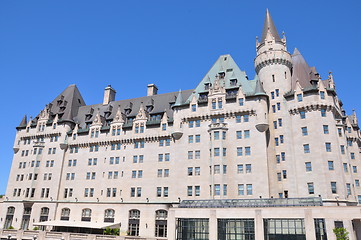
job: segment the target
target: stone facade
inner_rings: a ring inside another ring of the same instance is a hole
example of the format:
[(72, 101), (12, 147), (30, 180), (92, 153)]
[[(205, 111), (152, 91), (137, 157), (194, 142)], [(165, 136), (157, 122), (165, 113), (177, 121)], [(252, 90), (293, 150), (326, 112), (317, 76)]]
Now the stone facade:
[[(281, 39), (267, 11), (262, 37), (256, 44), (255, 79), (249, 80), (245, 72), (241, 71), (230, 55), (224, 55), (219, 58), (195, 89), (157, 95), (157, 88), (154, 84), (148, 85), (148, 95), (140, 98), (116, 101), (114, 88), (106, 87), (103, 104), (86, 105), (75, 85), (71, 85), (50, 103), (33, 119), (24, 118), (18, 127), (14, 145), (14, 156), (5, 199), (1, 205), (0, 226), (4, 228), (31, 229), (36, 226), (49, 230), (100, 233), (104, 227), (120, 228), (121, 234), (172, 239), (233, 239), (244, 238), (220, 233), (231, 224), (240, 224), (242, 231), (248, 226), (247, 239), (271, 239), (282, 236), (272, 232), (271, 227), (285, 221), (299, 230), (283, 235), (290, 239), (327, 239), (334, 239), (332, 228), (343, 225), (350, 233), (351, 239), (361, 238), (360, 231), (361, 190), (360, 185), (360, 134), (356, 113), (347, 116), (337, 95), (332, 73), (323, 81), (314, 67), (309, 67), (297, 48), (292, 55), (287, 50), (285, 36)], [(304, 204), (315, 199), (317, 204)], [(186, 226), (193, 226), (192, 233)]]

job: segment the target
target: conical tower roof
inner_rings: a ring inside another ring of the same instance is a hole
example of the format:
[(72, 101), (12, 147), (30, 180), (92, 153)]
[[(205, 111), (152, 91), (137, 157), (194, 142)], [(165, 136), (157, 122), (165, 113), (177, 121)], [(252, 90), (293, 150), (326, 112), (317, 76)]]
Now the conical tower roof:
[(19, 125), (20, 127), (28, 125), (27, 124), (27, 117), (25, 114), (22, 120)]
[(266, 17), (264, 23), (263, 31), (262, 32), (261, 43), (264, 42), (267, 36), (268, 30), (271, 33), (275, 40), (276, 41), (281, 41), (281, 39), (275, 26), (269, 11), (267, 8), (266, 13)]

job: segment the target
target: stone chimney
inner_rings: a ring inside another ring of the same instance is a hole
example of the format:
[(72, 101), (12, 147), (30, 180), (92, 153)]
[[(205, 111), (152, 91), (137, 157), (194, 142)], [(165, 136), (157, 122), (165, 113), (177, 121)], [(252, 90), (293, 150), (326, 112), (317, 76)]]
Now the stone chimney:
[(110, 102), (115, 100), (115, 96), (116, 92), (111, 86), (112, 85), (108, 85), (105, 89), (104, 92), (104, 96), (103, 105), (108, 105)]
[(148, 84), (147, 88), (148, 88), (147, 92), (147, 96), (150, 96), (157, 95), (158, 88), (157, 88), (155, 84)]

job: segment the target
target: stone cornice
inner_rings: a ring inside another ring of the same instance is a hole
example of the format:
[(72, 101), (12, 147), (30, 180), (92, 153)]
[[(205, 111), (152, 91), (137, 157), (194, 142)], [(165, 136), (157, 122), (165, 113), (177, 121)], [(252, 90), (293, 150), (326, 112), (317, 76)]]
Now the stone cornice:
[(252, 116), (256, 114), (256, 112), (254, 109), (250, 109), (247, 108), (243, 109), (235, 111), (225, 111), (219, 112), (221, 111), (216, 111), (208, 113), (202, 114), (198, 114), (186, 116), (180, 120), (183, 122), (188, 122), (188, 121), (197, 119), (204, 120), (210, 120), (214, 117), (218, 117), (221, 116), (225, 118), (234, 118), (236, 115), (249, 114)]

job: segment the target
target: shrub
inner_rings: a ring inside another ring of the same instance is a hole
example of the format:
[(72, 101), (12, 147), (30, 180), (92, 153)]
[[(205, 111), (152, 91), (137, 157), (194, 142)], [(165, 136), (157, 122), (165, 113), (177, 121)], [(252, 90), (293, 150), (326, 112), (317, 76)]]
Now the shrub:
[(348, 234), (350, 233), (344, 228), (342, 227), (340, 228), (334, 228), (333, 231), (335, 233), (336, 237), (337, 240), (349, 240)]

